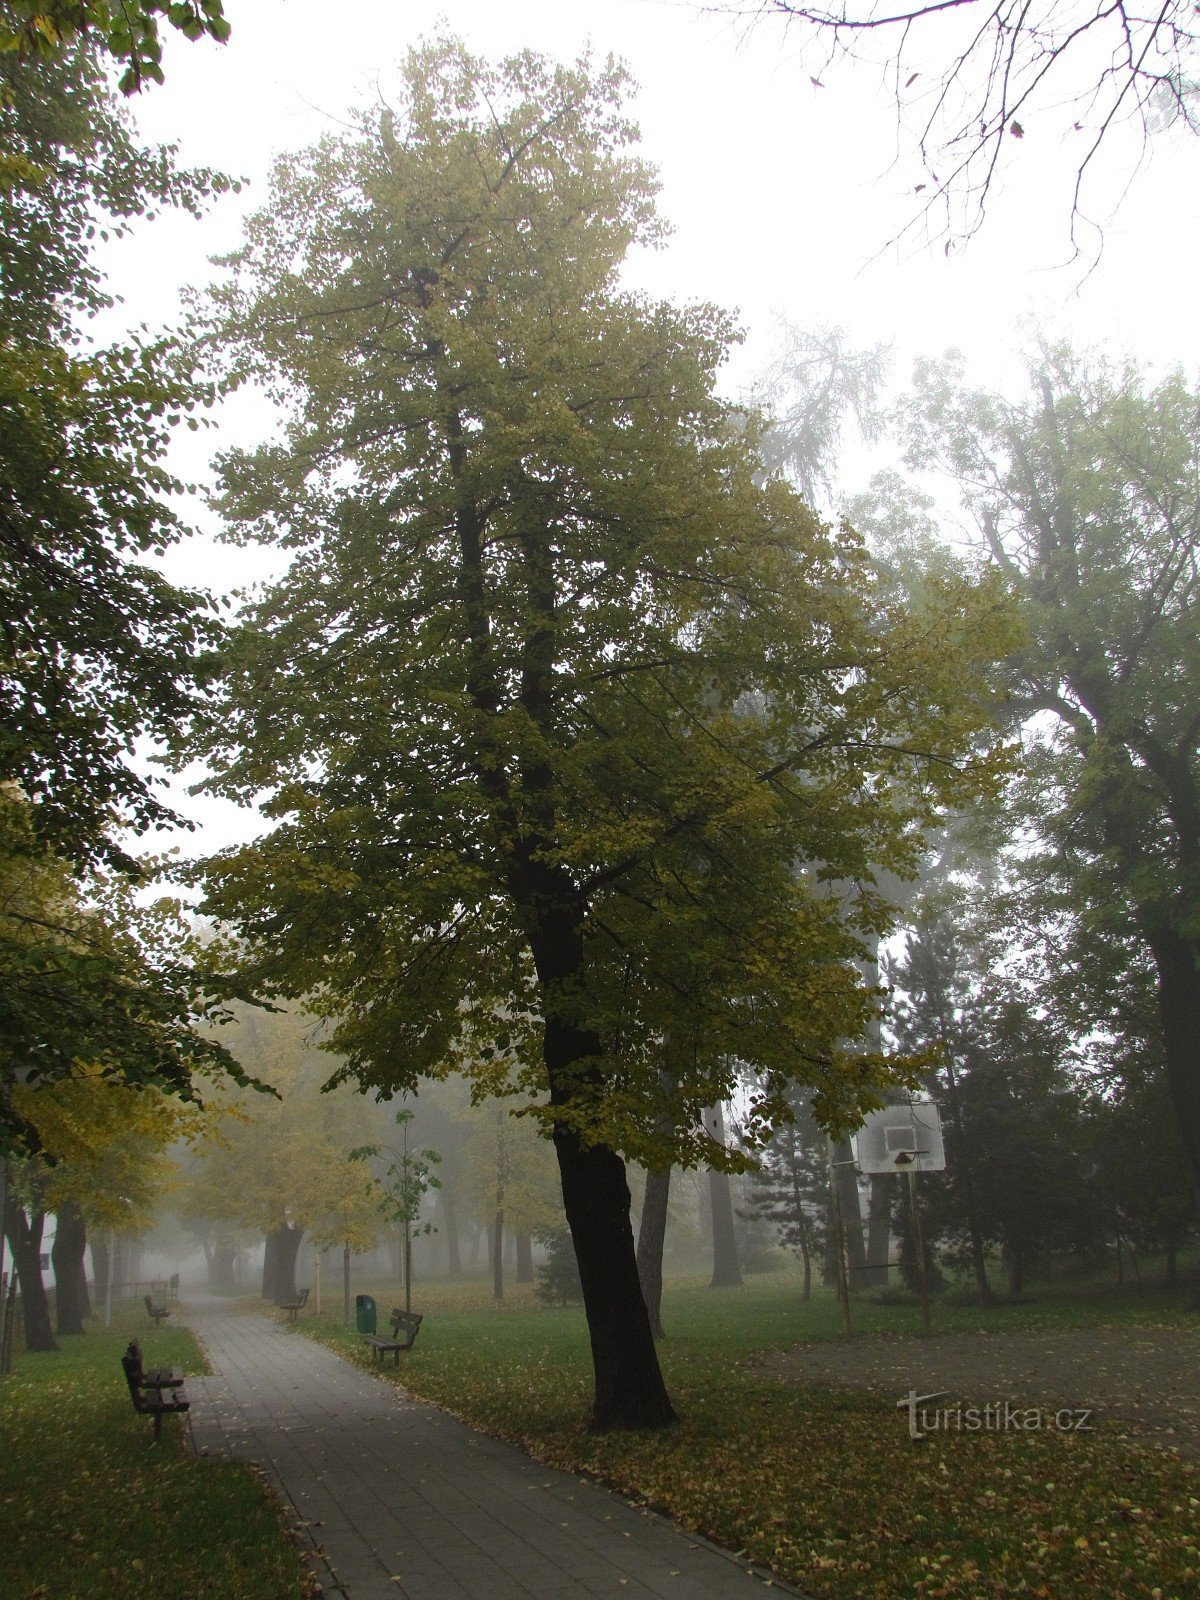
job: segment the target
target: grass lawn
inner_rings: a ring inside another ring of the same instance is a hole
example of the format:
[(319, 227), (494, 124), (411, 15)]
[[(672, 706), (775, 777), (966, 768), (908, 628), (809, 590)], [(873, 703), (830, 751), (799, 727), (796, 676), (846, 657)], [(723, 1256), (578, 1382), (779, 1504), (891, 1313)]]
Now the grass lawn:
[[(814, 1596), (882, 1600), (999, 1600), (1004, 1597), (1194, 1600), (1200, 1593), (1200, 1467), (1167, 1452), (1130, 1446), (1102, 1425), (1096, 1432), (943, 1433), (914, 1444), (890, 1398), (786, 1385), (754, 1372), (754, 1356), (809, 1338), (837, 1337), (839, 1313), (830, 1295), (802, 1307), (789, 1274), (751, 1279), (744, 1290), (713, 1291), (695, 1281), (668, 1285), (661, 1359), (682, 1423), (664, 1433), (589, 1435), (590, 1364), (581, 1311), (539, 1309), (528, 1288), (511, 1288), (503, 1305), (493, 1304), (486, 1284), (418, 1286), (414, 1306), (427, 1316), (415, 1349), (403, 1359), (398, 1377), (410, 1391), (526, 1448), (539, 1459), (588, 1474), (773, 1569)], [(1072, 1293), (984, 1313), (970, 1307), (938, 1305), (935, 1325), (948, 1331), (1188, 1320), (1179, 1297), (1076, 1288)], [(341, 1300), (325, 1294), (324, 1315), (302, 1319), (304, 1329), (369, 1365), (372, 1357), (341, 1324)], [(859, 1301), (855, 1326), (866, 1333), (918, 1331), (919, 1311)], [(382, 1330), (398, 1292), (384, 1283), (373, 1288)]]
[(185, 1447), (185, 1419), (164, 1419), (162, 1442), (152, 1448), (153, 1419), (135, 1414), (118, 1360), (131, 1336), (140, 1339), (147, 1366), (176, 1365), (191, 1373), (205, 1370), (197, 1346), (187, 1330), (167, 1326), (156, 1332), (143, 1316), (124, 1315), (106, 1332), (97, 1325), (81, 1337), (60, 1340), (59, 1352), (17, 1356), (13, 1373), (0, 1382), (0, 1594), (13, 1600), (301, 1600), (311, 1589), (297, 1549), (284, 1530), (279, 1511), (256, 1476), (243, 1464), (195, 1458)]

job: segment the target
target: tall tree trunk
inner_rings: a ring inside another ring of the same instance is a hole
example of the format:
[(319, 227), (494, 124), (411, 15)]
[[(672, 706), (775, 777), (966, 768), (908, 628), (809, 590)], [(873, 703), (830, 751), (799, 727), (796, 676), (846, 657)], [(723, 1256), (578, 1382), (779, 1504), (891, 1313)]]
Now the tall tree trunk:
[(504, 1234), (504, 1212), (501, 1207), (494, 1214), (491, 1236), (491, 1257), (493, 1288), (493, 1298), (498, 1301), (504, 1298), (504, 1265), (503, 1256)]
[(83, 1334), (85, 1319), (90, 1311), (84, 1256), (87, 1242), (86, 1227), (81, 1211), (75, 1202), (67, 1201), (56, 1212), (56, 1231), (51, 1253), (56, 1285), (55, 1306), (56, 1332), (59, 1336)]
[(555, 1135), (565, 1206), (578, 1261), (588, 1323), (595, 1378), (593, 1427), (661, 1427), (677, 1420), (661, 1376), (638, 1274), (630, 1214), (630, 1198), (623, 1161), (606, 1145), (583, 1146), (575, 1133), (558, 1125)]
[(663, 1258), (668, 1211), (672, 1167), (647, 1171), (636, 1253), (636, 1261), (643, 1297), (653, 1336), (656, 1340), (664, 1337), (661, 1312)]
[(58, 1349), (52, 1330), (49, 1306), (42, 1274), (40, 1255), (46, 1213), (37, 1210), (31, 1217), (10, 1197), (6, 1212), (6, 1230), (20, 1292), (23, 1314), (25, 1345), (28, 1352), (48, 1352)]
[(447, 1272), (450, 1279), (460, 1279), (463, 1275), (463, 1265), (453, 1185), (444, 1174), (439, 1194), (442, 1226), (444, 1230), (447, 1252)]
[[(741, 1287), (743, 1283), (737, 1251), (732, 1198), (729, 1174), (709, 1168), (708, 1181), (713, 1249), (713, 1270), (710, 1287)], [(723, 1148), (726, 1143), (722, 1107), (719, 1103), (706, 1111), (704, 1116), (705, 1126), (711, 1138)]]
[(867, 1282), (875, 1287), (885, 1287), (888, 1282), (891, 1229), (892, 1196), (889, 1178), (875, 1174), (870, 1180), (865, 1275)]
[(264, 1255), (263, 1298), (272, 1300), (277, 1304), (293, 1301), (297, 1298), (297, 1290), (295, 1269), (300, 1245), (305, 1229), (301, 1226), (284, 1222), (266, 1235), (266, 1251)]
[(533, 1242), (531, 1233), (523, 1232), (515, 1235), (516, 1255), (516, 1283), (521, 1284), (534, 1283)]
[(1166, 1076), (1188, 1166), (1195, 1215), (1200, 1216), (1200, 964), (1195, 946), (1172, 928), (1163, 928), (1149, 940), (1158, 975), (1157, 1002), (1161, 1022)]
[[(677, 1421), (662, 1377), (639, 1277), (631, 1219), (631, 1201), (624, 1162), (611, 1147), (598, 1143), (586, 1145), (567, 1123), (555, 1122), (553, 1135), (559, 1166), (564, 1205), (579, 1268), (594, 1367), (593, 1428), (657, 1428)], [(543, 997), (543, 1048), (552, 1105), (565, 1107), (603, 1097), (604, 1084), (589, 1064), (602, 1052), (599, 1037), (570, 1020), (576, 1002), (570, 991), (584, 961), (580, 925), (571, 912), (557, 919), (541, 916), (538, 936), (531, 941)]]
[(834, 1180), (838, 1187), (838, 1195), (841, 1211), (849, 1284), (852, 1289), (861, 1289), (869, 1286), (872, 1278), (867, 1268), (867, 1258), (863, 1233), (861, 1205), (849, 1137), (836, 1146), (835, 1155)]

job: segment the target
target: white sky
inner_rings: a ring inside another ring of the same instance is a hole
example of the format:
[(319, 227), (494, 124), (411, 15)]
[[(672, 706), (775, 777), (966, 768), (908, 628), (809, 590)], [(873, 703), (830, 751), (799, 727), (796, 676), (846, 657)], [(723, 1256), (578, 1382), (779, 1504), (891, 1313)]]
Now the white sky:
[[(206, 280), (206, 259), (238, 243), (241, 217), (265, 198), (265, 179), (274, 153), (311, 142), (348, 106), (374, 101), (408, 46), (443, 21), (479, 53), (496, 57), (527, 46), (570, 59), (587, 47), (624, 56), (641, 86), (637, 104), (645, 153), (662, 172), (661, 210), (676, 230), (666, 250), (632, 263), (632, 280), (657, 295), (713, 301), (736, 311), (748, 337), (727, 375), (734, 390), (770, 357), (773, 316), (842, 325), (855, 343), (891, 342), (902, 381), (914, 355), (960, 346), (981, 382), (1011, 382), (1021, 319), (1031, 313), (1081, 341), (1196, 370), (1200, 144), (1172, 138), (1158, 141), (1115, 217), (1106, 213), (1137, 152), (1114, 144), (1107, 195), (1093, 196), (1105, 225), (1104, 249), (1090, 274), (1064, 263), (1074, 151), (1052, 113), (1024, 118), (1025, 138), (1014, 142), (982, 234), (947, 258), (942, 237), (888, 249), (888, 241), (914, 215), (914, 187), (924, 176), (911, 158), (897, 162), (894, 106), (878, 68), (851, 64), (820, 75), (824, 88), (813, 87), (798, 35), (770, 16), (751, 24), (670, 0), (611, 0), (585, 7), (531, 0), (356, 0), (339, 8), (324, 0), (225, 0), (234, 35), (227, 46), (168, 44), (165, 87), (141, 95), (134, 110), (147, 140), (178, 142), (183, 162), (216, 166), (250, 180), (246, 192), (220, 202), (203, 223), (165, 216), (114, 252), (112, 274), (130, 322), (170, 323), (182, 286)], [(219, 589), (244, 580), (254, 561), (203, 540), (173, 568), (181, 578)], [(241, 435), (261, 425), (254, 409), (233, 408), (222, 431)], [(231, 823), (206, 802), (210, 848), (230, 837)], [(204, 465), (191, 444), (183, 469), (197, 475)], [(931, 68), (940, 33), (928, 33)]]

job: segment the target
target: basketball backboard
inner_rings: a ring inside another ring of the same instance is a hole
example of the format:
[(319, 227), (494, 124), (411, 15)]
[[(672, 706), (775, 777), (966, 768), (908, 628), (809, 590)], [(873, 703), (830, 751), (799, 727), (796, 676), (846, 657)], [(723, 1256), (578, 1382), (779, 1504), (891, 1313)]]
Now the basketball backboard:
[(857, 1165), (863, 1174), (870, 1175), (907, 1171), (932, 1172), (944, 1170), (946, 1164), (939, 1109), (933, 1101), (913, 1101), (869, 1114), (853, 1139)]

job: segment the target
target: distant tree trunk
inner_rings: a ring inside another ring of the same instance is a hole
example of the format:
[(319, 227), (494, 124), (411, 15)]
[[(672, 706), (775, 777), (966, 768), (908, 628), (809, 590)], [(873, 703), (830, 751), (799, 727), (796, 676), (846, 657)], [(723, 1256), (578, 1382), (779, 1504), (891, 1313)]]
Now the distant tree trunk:
[(439, 1192), (442, 1225), (444, 1230), (447, 1252), (447, 1273), (452, 1280), (463, 1277), (463, 1266), (453, 1185), (444, 1177)]
[(985, 1254), (975, 1195), (973, 1176), (974, 1166), (974, 1144), (968, 1137), (951, 1050), (943, 1035), (951, 1112), (960, 1150), (960, 1174), (971, 1249), (972, 1268), (980, 1306), (985, 1308), (994, 1304), (994, 1297), (987, 1274)]
[(93, 1239), (89, 1246), (92, 1263), (92, 1280), (97, 1299), (102, 1300), (106, 1298), (108, 1280), (112, 1265), (107, 1238), (100, 1241)]
[(343, 1248), (343, 1319), (346, 1326), (350, 1326), (351, 1320), (350, 1306), (351, 1302), (351, 1251), (348, 1241)]
[(277, 1301), (280, 1297), (277, 1292), (278, 1280), (278, 1266), (280, 1251), (279, 1235), (275, 1230), (265, 1234), (261, 1294), (262, 1299)]
[(134, 1278), (132, 1267), (132, 1253), (130, 1240), (125, 1235), (115, 1234), (112, 1241), (112, 1256), (111, 1267), (114, 1294), (119, 1293), (123, 1287), (128, 1292)]
[(791, 1175), (793, 1207), (801, 1253), (803, 1268), (802, 1300), (806, 1302), (811, 1298), (812, 1264), (808, 1222), (801, 1191), (799, 1170), (797, 1160), (797, 1143), (794, 1125), (790, 1130), (791, 1146)]
[(86, 1273), (84, 1262), (87, 1239), (84, 1219), (76, 1203), (68, 1200), (56, 1212), (57, 1225), (51, 1256), (56, 1282), (55, 1309), (56, 1331), (59, 1336), (83, 1334), (85, 1319), (90, 1312)]
[(515, 1235), (516, 1251), (516, 1283), (521, 1284), (534, 1282), (533, 1243), (531, 1232), (523, 1232)]
[(864, 1241), (860, 1200), (850, 1142), (847, 1137), (835, 1149), (834, 1179), (838, 1187), (838, 1197), (841, 1211), (850, 1289), (861, 1289), (869, 1286), (871, 1280)]
[(1010, 1299), (1018, 1299), (1023, 1295), (1025, 1275), (1025, 1254), (1022, 1244), (1018, 1241), (1009, 1245), (1005, 1253), (1008, 1279), (1008, 1291)]
[(504, 1298), (504, 1270), (503, 1255), (504, 1233), (504, 1209), (497, 1209), (494, 1216), (491, 1238), (491, 1258), (494, 1299), (498, 1301)]
[(20, 1292), (23, 1314), (25, 1345), (28, 1352), (50, 1352), (58, 1348), (53, 1335), (48, 1300), (42, 1275), (40, 1255), (46, 1213), (37, 1211), (30, 1217), (23, 1208), (10, 1199), (6, 1212), (6, 1231)]
[[(737, 1252), (729, 1174), (709, 1168), (708, 1183), (712, 1228), (713, 1254), (713, 1270), (710, 1287), (741, 1287), (743, 1283)], [(719, 1103), (705, 1112), (705, 1127), (714, 1141), (724, 1147), (725, 1135), (722, 1107)]]
[(478, 1260), (481, 1244), (485, 1237), (487, 1238), (490, 1252), (490, 1231), (484, 1224), (472, 1223), (472, 1239), (467, 1264), (468, 1268), (474, 1268)]
[(1169, 1289), (1174, 1289), (1177, 1285), (1178, 1280), (1177, 1261), (1177, 1243), (1173, 1234), (1165, 1240), (1166, 1274), (1165, 1286)]
[(877, 1287), (885, 1287), (888, 1282), (891, 1228), (892, 1197), (889, 1178), (875, 1174), (870, 1180), (866, 1258), (866, 1277), (868, 1282)]
[(1164, 921), (1147, 935), (1158, 977), (1157, 1001), (1161, 1025), (1166, 1076), (1188, 1166), (1195, 1214), (1200, 1218), (1200, 981), (1197, 970), (1200, 958), (1195, 939), (1189, 940)]
[(640, 1284), (654, 1339), (663, 1338), (664, 1332), (661, 1318), (662, 1272), (672, 1167), (647, 1171), (636, 1256)]
[(285, 1222), (266, 1235), (266, 1249), (264, 1255), (262, 1297), (278, 1304), (295, 1300), (298, 1294), (296, 1282), (296, 1264), (304, 1228)]
[(207, 1262), (209, 1286), (216, 1290), (224, 1292), (233, 1292), (236, 1288), (236, 1265), (237, 1249), (233, 1243), (225, 1239), (218, 1239), (213, 1246)]

